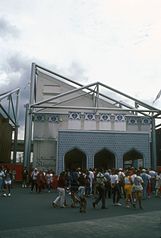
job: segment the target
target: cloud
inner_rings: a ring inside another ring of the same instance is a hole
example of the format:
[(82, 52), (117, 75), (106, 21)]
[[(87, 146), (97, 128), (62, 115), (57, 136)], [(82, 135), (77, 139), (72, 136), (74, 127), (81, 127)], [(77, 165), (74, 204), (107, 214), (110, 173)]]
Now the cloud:
[[(81, 84), (87, 84), (88, 80), (87, 71), (86, 67), (82, 63), (75, 59), (76, 60), (71, 61), (67, 67), (66, 68), (60, 67), (55, 67), (54, 72), (55, 72), (74, 81), (75, 82), (77, 82)], [(49, 65), (48, 68), (51, 68)]]
[(0, 37), (3, 38), (9, 37), (13, 36), (11, 37), (16, 37), (16, 38), (18, 37), (20, 33), (18, 29), (15, 25), (13, 25), (6, 19), (2, 17), (0, 19)]
[(19, 109), (19, 118), (20, 130), (22, 125), (24, 125), (25, 117), (25, 109), (24, 105), (29, 102), (29, 89), (30, 71), (31, 59), (25, 57), (17, 53), (12, 55), (6, 59), (4, 64), (1, 66), (0, 73), (0, 77), (2, 74), (7, 76), (6, 77), (7, 82), (1, 85), (0, 89), (0, 93), (2, 93), (19, 88), (20, 88), (20, 92)]
[[(92, 82), (100, 81), (127, 94), (151, 104), (157, 95), (161, 72), (160, 68), (161, 60), (160, 52), (161, 28), (160, 12), (161, 4), (159, 0), (155, 1), (151, 0), (147, 2), (138, 0), (134, 1), (125, 0), (116, 2), (109, 0), (93, 0), (93, 2), (81, 0), (76, 1), (72, 0), (63, 2), (58, 0), (53, 1), (49, 0), (43, 1), (40, 5), (38, 0), (33, 1), (29, 0), (27, 4), (18, 0), (13, 1), (5, 0), (0, 6), (0, 93), (19, 87), (21, 89), (20, 96), (20, 125), (24, 125), (25, 112), (24, 106), (29, 100), (29, 83), (31, 71), (31, 63), (35, 62), (40, 65), (55, 72), (82, 84), (86, 85)], [(159, 105), (159, 99), (155, 105)]]
[[(19, 112), (19, 119), (18, 119), (20, 127), (19, 129), (21, 136), (22, 139), (23, 137), (23, 133), (25, 121), (25, 105), (30, 102), (29, 101), (30, 81), (31, 70), (31, 66), (32, 62), (34, 62), (41, 66), (53, 71), (54, 72), (71, 79), (74, 81), (79, 82), (86, 84), (87, 84), (86, 70), (77, 61), (73, 61), (69, 66), (68, 68), (64, 68), (55, 66), (46, 64), (40, 60), (27, 57), (27, 56), (19, 53), (15, 51), (15, 52), (9, 55), (0, 66), (0, 78), (3, 79), (0, 83), (0, 94), (9, 91), (13, 90), (17, 88), (20, 88)], [(7, 106), (6, 104), (5, 107)]]

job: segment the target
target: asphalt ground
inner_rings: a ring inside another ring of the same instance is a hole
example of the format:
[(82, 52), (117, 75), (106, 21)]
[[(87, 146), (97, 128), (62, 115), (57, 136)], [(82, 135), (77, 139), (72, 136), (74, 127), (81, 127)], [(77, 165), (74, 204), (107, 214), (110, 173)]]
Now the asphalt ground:
[(161, 199), (157, 198), (153, 195), (150, 199), (142, 201), (144, 210), (137, 208), (126, 208), (123, 199), (121, 200), (122, 206), (118, 207), (112, 205), (112, 199), (107, 199), (106, 203), (107, 209), (101, 209), (101, 204), (95, 209), (92, 207), (93, 197), (88, 197), (87, 209), (86, 213), (79, 213), (79, 207), (75, 208), (70, 208), (71, 202), (70, 194), (66, 196), (68, 205), (70, 205), (66, 208), (52, 208), (51, 204), (53, 199), (57, 196), (57, 192), (53, 190), (50, 194), (45, 190), (40, 193), (35, 192), (31, 193), (29, 188), (23, 188), (17, 187), (12, 189), (12, 197), (0, 197), (0, 238), (24, 238), (28, 237), (32, 238), (39, 237), (43, 237), (48, 238), (53, 237), (57, 238), (70, 237), (92, 237), (105, 238), (112, 237), (116, 238), (123, 237), (131, 237), (129, 238), (144, 237), (161, 238)]

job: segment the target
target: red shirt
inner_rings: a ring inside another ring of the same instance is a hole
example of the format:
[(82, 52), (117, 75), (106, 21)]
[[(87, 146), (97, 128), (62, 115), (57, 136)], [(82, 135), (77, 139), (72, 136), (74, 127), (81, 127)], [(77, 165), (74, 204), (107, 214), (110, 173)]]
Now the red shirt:
[(66, 184), (65, 176), (60, 175), (58, 181), (58, 187), (64, 188)]

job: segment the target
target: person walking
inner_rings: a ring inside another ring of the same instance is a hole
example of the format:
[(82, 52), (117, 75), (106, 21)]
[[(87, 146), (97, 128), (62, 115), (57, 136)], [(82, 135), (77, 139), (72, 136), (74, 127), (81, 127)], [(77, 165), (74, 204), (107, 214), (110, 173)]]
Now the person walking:
[(64, 203), (65, 205), (65, 195), (66, 179), (66, 175), (64, 171), (62, 172), (61, 172), (59, 177), (58, 180), (58, 185), (57, 190), (59, 194), (58, 195), (54, 201), (52, 201), (52, 207), (56, 208), (58, 207), (63, 208), (65, 207)]
[(23, 188), (27, 188), (28, 184), (28, 178), (29, 174), (27, 168), (28, 167), (24, 167), (23, 171), (22, 172), (22, 186)]
[(46, 182), (45, 175), (44, 171), (40, 170), (39, 171), (39, 172), (37, 176), (37, 182), (36, 180), (37, 185), (37, 189), (39, 193), (43, 190), (41, 189), (44, 189), (46, 185)]
[(89, 190), (89, 195), (92, 195), (93, 193), (93, 185), (94, 177), (94, 173), (91, 167), (88, 172), (89, 182), (89, 186), (90, 192)]
[(86, 212), (87, 204), (86, 191), (85, 193), (86, 189), (86, 174), (82, 171), (81, 171), (78, 178), (79, 187), (78, 188), (78, 195), (80, 206), (80, 212)]
[(109, 198), (111, 198), (111, 176), (110, 178), (111, 173), (111, 169), (109, 169), (105, 171), (104, 176), (105, 176), (107, 180), (106, 185), (106, 196)]
[(52, 188), (53, 175), (51, 171), (49, 170), (48, 169), (45, 175), (46, 182), (47, 186), (48, 193), (50, 193)]
[(132, 205), (132, 180), (129, 172), (128, 169), (125, 173), (124, 181), (124, 185), (125, 199), (126, 207), (129, 208), (130, 206), (131, 203)]
[(155, 194), (156, 192), (155, 188), (156, 184), (156, 178), (157, 172), (153, 169), (149, 169), (149, 174), (151, 177), (150, 181), (151, 179), (151, 185), (152, 193)]
[(11, 189), (12, 179), (13, 179), (11, 171), (8, 169), (5, 171), (4, 179), (5, 191), (6, 192), (2, 195), (5, 196), (6, 198), (6, 196), (10, 197), (11, 195)]
[(120, 191), (120, 195), (122, 198), (122, 195), (125, 199), (126, 195), (124, 189), (124, 182), (125, 174), (122, 168), (119, 168), (118, 173), (118, 179), (119, 183), (118, 183)]
[(144, 200), (148, 198), (148, 187), (151, 177), (149, 174), (148, 175), (146, 169), (143, 168), (141, 173), (140, 176), (142, 177), (143, 181), (143, 198)]
[(77, 195), (79, 184), (78, 180), (79, 176), (79, 174), (77, 170), (75, 169), (73, 169), (70, 173), (69, 183), (70, 185), (70, 190), (72, 203), (71, 206), (73, 208), (77, 207), (76, 206), (79, 202), (80, 201)]
[(103, 173), (100, 170), (96, 176), (96, 189), (98, 192), (98, 196), (94, 202), (93, 203), (93, 208), (96, 208), (96, 205), (101, 201), (102, 203), (101, 209), (102, 207), (102, 209), (106, 209), (105, 199), (106, 189), (106, 184), (107, 180)]
[(39, 172), (37, 168), (36, 168), (32, 171), (31, 176), (31, 191), (32, 193), (35, 186), (36, 191), (36, 193), (38, 189), (37, 182), (37, 177)]
[(158, 171), (157, 175), (156, 176), (156, 187), (155, 185), (156, 192), (155, 196), (161, 198), (161, 171)]
[(3, 169), (0, 165), (0, 193), (2, 194), (3, 193), (4, 185), (4, 180), (5, 174)]
[(139, 204), (139, 208), (142, 209), (143, 209), (142, 204), (142, 198), (143, 186), (143, 182), (144, 184), (142, 177), (140, 175), (140, 171), (138, 171), (137, 170), (136, 175), (133, 180), (133, 184), (132, 188), (133, 194), (133, 207), (136, 208), (137, 203)]
[(118, 171), (114, 169), (112, 171), (112, 174), (110, 175), (111, 181), (110, 180), (111, 184), (112, 193), (113, 205), (116, 206), (120, 206), (123, 204), (119, 203), (120, 197), (121, 199), (120, 189), (119, 182)]

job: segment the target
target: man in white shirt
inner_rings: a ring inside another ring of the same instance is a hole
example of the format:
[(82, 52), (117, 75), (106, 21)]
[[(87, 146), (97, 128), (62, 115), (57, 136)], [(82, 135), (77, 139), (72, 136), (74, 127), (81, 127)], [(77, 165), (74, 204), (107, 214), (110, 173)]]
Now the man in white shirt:
[(120, 196), (122, 196), (123, 195), (125, 199), (126, 195), (124, 189), (124, 183), (125, 173), (124, 173), (122, 168), (119, 168), (118, 176), (119, 184), (120, 192)]
[(90, 184), (90, 195), (91, 195), (93, 190), (93, 186), (94, 174), (91, 168), (90, 167), (88, 175)]
[(121, 206), (123, 204), (119, 203), (120, 197), (121, 199), (120, 193), (119, 182), (118, 171), (114, 169), (113, 168), (112, 173), (110, 176), (111, 180), (111, 186), (113, 198), (112, 197), (113, 201), (113, 205), (117, 206)]
[(155, 192), (156, 188), (155, 190), (156, 182), (156, 178), (157, 172), (155, 170), (151, 169), (149, 170), (149, 174), (151, 177), (151, 182), (152, 192), (155, 193)]
[(139, 204), (139, 208), (142, 209), (143, 209), (142, 204), (141, 202), (142, 198), (143, 184), (144, 182), (141, 176), (140, 175), (140, 171), (138, 171), (137, 170), (136, 175), (133, 180), (133, 191), (132, 189), (133, 193), (132, 191), (133, 195), (133, 205), (135, 208), (138, 202)]

